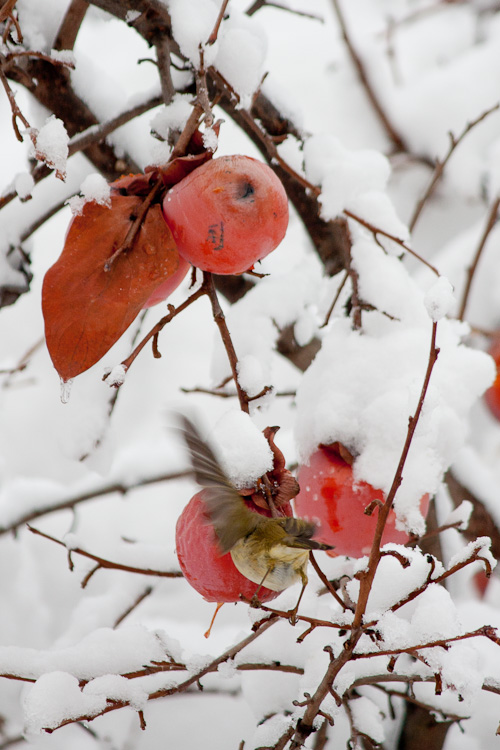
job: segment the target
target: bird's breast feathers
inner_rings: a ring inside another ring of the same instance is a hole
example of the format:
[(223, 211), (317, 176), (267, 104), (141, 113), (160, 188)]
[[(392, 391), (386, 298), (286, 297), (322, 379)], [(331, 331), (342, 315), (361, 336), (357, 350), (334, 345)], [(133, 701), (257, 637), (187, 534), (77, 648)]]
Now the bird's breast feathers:
[(274, 591), (282, 591), (303, 578), (303, 574), (308, 562), (309, 552), (305, 550), (300, 550), (287, 547), (282, 544), (276, 544), (267, 550), (265, 554), (252, 554), (251, 548), (252, 542), (248, 539), (240, 539), (232, 549), (230, 553), (236, 568), (247, 578), (257, 584), (262, 584), (267, 588)]

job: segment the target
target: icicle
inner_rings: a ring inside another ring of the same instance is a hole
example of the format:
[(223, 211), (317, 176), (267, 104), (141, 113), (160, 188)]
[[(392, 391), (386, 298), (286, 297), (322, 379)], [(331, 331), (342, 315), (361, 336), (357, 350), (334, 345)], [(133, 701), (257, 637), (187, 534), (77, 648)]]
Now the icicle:
[(60, 389), (61, 387), (60, 394), (61, 401), (64, 405), (69, 402), (70, 395), (73, 382), (73, 379), (65, 380), (61, 378), (60, 381)]

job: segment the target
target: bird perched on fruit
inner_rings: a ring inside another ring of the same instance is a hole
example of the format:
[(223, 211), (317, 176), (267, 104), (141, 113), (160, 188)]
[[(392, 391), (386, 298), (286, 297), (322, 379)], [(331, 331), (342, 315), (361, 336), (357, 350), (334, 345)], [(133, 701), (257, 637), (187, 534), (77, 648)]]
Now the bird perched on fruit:
[(296, 612), (308, 580), (307, 571), (310, 550), (329, 550), (331, 546), (314, 540), (315, 524), (305, 520), (291, 517), (278, 517), (270, 518), (251, 511), (225, 474), (211, 448), (201, 437), (197, 428), (191, 420), (182, 415), (180, 419), (183, 436), (188, 449), (196, 481), (205, 489), (204, 498), (208, 518), (214, 528), (221, 554), (230, 553), (235, 566), (247, 578), (258, 585), (254, 596), (255, 600), (262, 585), (274, 591), (282, 591), (301, 579), (302, 589), (294, 613)]

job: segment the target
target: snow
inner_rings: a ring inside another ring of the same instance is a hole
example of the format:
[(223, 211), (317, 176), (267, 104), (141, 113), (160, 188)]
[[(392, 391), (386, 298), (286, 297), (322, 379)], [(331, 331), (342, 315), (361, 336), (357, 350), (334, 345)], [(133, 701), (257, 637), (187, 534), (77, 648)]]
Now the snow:
[(459, 524), (458, 528), (463, 529), (467, 528), (473, 508), (472, 502), (465, 500), (445, 518), (443, 525), (448, 525)]
[[(200, 61), (200, 45), (205, 45), (214, 27), (217, 16), (218, 6), (213, 0), (168, 0), (167, 7), (171, 18), (173, 34), (178, 43), (183, 54), (198, 68)], [(205, 47), (205, 65), (212, 64), (214, 53), (209, 51), (208, 55)]]
[(76, 196), (71, 198), (67, 202), (71, 209), (73, 215), (77, 216), (81, 214), (86, 203), (92, 202), (111, 208), (111, 195), (110, 186), (100, 173), (94, 173), (87, 176), (80, 186), (80, 190), (81, 196)]
[(411, 618), (410, 625), (410, 631), (413, 642), (422, 643), (437, 641), (458, 635), (463, 632), (453, 601), (445, 588), (437, 584), (432, 584), (420, 595), (418, 604)]
[(188, 119), (192, 111), (192, 97), (186, 94), (176, 94), (168, 105), (160, 108), (153, 117), (150, 123), (152, 129), (165, 140), (167, 140), (171, 131), (182, 130)]
[(206, 149), (215, 152), (218, 146), (218, 136), (215, 130), (211, 127), (207, 127), (203, 133), (203, 144)]
[(248, 17), (241, 13), (231, 12), (230, 18), (226, 21), (218, 38), (218, 48), (214, 61), (214, 65), (236, 92), (240, 99), (240, 107), (247, 109), (251, 106), (251, 98), (260, 85), (265, 70), (264, 65), (267, 47), (265, 34), (261, 26), (252, 18)]
[[(67, 405), (59, 401), (59, 382), (44, 346), (40, 298), (44, 272), (60, 255), (71, 214), (65, 202), (82, 189), (73, 206), (90, 200), (109, 205), (109, 187), (85, 155), (68, 156), (67, 131), (20, 84), (10, 81), (18, 105), (33, 127), (20, 144), (12, 133), (10, 104), (3, 95), (2, 195), (15, 189), (18, 196), (1, 209), (0, 285), (27, 289), (26, 277), (18, 270), (19, 247), (31, 257), (30, 292), (0, 311), (1, 377), (0, 492), (0, 675), (0, 697), (5, 745), (26, 732), (25, 745), (88, 750), (97, 745), (151, 750), (167, 742), (178, 750), (272, 747), (304, 713), (304, 692), (315, 692), (331, 660), (325, 646), (342, 655), (354, 616), (327, 593), (311, 567), (299, 614), (324, 622), (307, 635), (308, 621), (291, 626), (284, 618), (201, 681), (173, 699), (146, 701), (148, 693), (177, 685), (247, 636), (266, 613), (241, 603), (221, 608), (209, 640), (203, 637), (215, 609), (182, 580), (99, 568), (81, 588), (95, 562), (74, 552), (76, 547), (117, 564), (160, 573), (176, 570), (175, 521), (198, 487), (190, 477), (158, 480), (184, 471), (187, 459), (167, 417), (174, 411), (197, 414), (230, 479), (241, 488), (251, 486), (273, 463), (262, 429), (278, 424), (276, 441), (292, 470), (324, 441), (342, 441), (355, 455), (354, 476), (388, 492), (418, 403), (429, 358), (433, 322), (437, 323), (438, 356), (394, 503), (399, 525), (421, 534), (426, 528), (417, 506), (423, 493), (436, 494), (439, 524), (468, 523), (471, 502), (452, 510), (443, 477), (448, 470), (484, 507), (499, 527), (500, 427), (480, 397), (496, 376), (493, 362), (485, 353), (500, 322), (499, 224), (488, 235), (472, 283), (463, 323), (454, 318), (463, 299), (466, 279), (500, 186), (500, 111), (492, 111), (461, 139), (411, 235), (407, 224), (433, 173), (429, 159), (446, 157), (451, 139), (498, 102), (500, 27), (498, 10), (483, 3), (429, 3), (425, 0), (353, 0), (340, 6), (375, 93), (409, 150), (398, 154), (359, 82), (329, 0), (294, 1), (289, 7), (321, 15), (323, 22), (267, 5), (247, 18), (248, 0), (230, 0), (214, 45), (207, 44), (221, 6), (220, 0), (163, 0), (155, 10), (170, 15), (182, 55), (197, 69), (201, 58), (227, 80), (242, 108), (249, 108), (260, 86), (283, 117), (291, 119), (306, 143), (292, 135), (277, 145), (279, 157), (319, 189), (322, 216), (330, 221), (350, 211), (372, 227), (347, 218), (351, 240), (351, 272), (326, 327), (321, 327), (344, 274), (329, 278), (293, 205), (286, 238), (256, 269), (264, 278), (248, 277), (255, 287), (233, 306), (219, 295), (237, 355), (238, 383), (253, 396), (269, 385), (273, 391), (250, 404), (250, 416), (240, 412), (228, 359), (205, 299), (184, 310), (159, 335), (160, 360), (145, 347), (124, 378), (119, 365), (103, 384), (103, 366), (123, 361), (164, 312), (156, 308), (137, 320), (101, 363), (75, 379)], [(444, 750), (490, 750), (498, 723), (498, 695), (482, 691), (482, 685), (497, 685), (500, 649), (483, 636), (425, 648), (488, 625), (500, 629), (498, 576), (494, 572), (483, 595), (476, 584), (483, 562), (467, 565), (438, 586), (437, 577), (479, 555), (495, 566), (487, 537), (467, 543), (458, 530), (443, 533), (443, 563), (414, 548), (386, 545), (363, 620), (372, 630), (357, 643), (356, 656), (337, 674), (334, 687), (347, 700), (357, 730), (390, 747), (398, 744), (404, 701), (392, 697), (397, 719), (390, 718), (385, 695), (362, 680), (387, 672), (389, 658), (379, 652), (420, 647), (418, 657), (399, 654), (393, 670), (410, 681), (417, 701), (468, 719), (448, 730)], [(126, 23), (90, 4), (72, 50), (52, 50), (69, 0), (17, 0), (16, 8), (27, 48), (42, 51), (57, 62), (76, 64), (69, 81), (101, 122), (161, 92), (156, 65), (137, 61), (156, 55), (138, 31), (139, 11), (123, 11)], [(177, 92), (171, 104), (146, 113), (107, 136), (117, 158), (130, 155), (141, 169), (170, 157), (169, 140), (193, 112), (193, 69), (171, 69)], [(213, 119), (223, 119), (219, 134), (202, 122), (204, 144), (221, 154), (242, 153), (263, 159), (253, 143), (218, 106)], [(315, 556), (329, 580), (341, 581), (340, 594), (356, 599), (367, 560)], [(291, 329), (298, 347), (315, 341), (320, 351), (305, 374), (278, 351), (281, 336)], [(321, 708), (335, 718), (325, 747), (346, 747), (352, 735), (345, 709), (328, 694)], [(130, 704), (88, 724), (94, 736), (74, 725), (39, 737), (43, 729), (103, 711), (112, 700)], [(29, 135), (37, 139), (38, 156), (60, 173), (33, 184)], [(63, 547), (19, 527), (15, 537), (4, 530), (35, 512), (38, 529), (62, 541)], [(187, 667), (131, 679), (123, 676), (170, 659)], [(439, 278), (381, 231), (393, 235), (438, 268)], [(271, 605), (284, 610), (295, 605), (300, 585), (283, 592)], [(182, 304), (190, 292), (189, 275), (168, 302)], [(352, 326), (356, 295), (361, 304), (361, 329)], [(275, 670), (239, 670), (242, 664), (275, 666)], [(226, 380), (223, 398), (207, 394)], [(443, 679), (443, 695), (435, 695), (435, 674)], [(145, 732), (135, 713), (145, 707)], [(6, 39), (3, 52), (21, 50)], [(317, 740), (314, 734), (304, 744), (310, 750)]]
[(484, 560), (488, 563), (491, 569), (495, 569), (497, 562), (490, 551), (491, 541), (489, 537), (478, 537), (475, 541), (471, 542), (467, 545), (458, 553), (451, 558), (448, 563), (448, 568), (450, 569), (474, 556)]
[(85, 695), (79, 686), (77, 679), (71, 675), (60, 671), (46, 673), (42, 676), (28, 693), (24, 701), (25, 719), (25, 724), (28, 735), (39, 733), (46, 729), (54, 728), (67, 719), (78, 719), (79, 717), (96, 715), (106, 707), (106, 698), (101, 694), (95, 694)]
[(39, 131), (34, 134), (34, 156), (40, 161), (44, 162), (56, 171), (56, 174), (60, 179), (65, 180), (68, 154), (68, 147), (69, 137), (62, 121), (53, 115), (51, 115)]
[(110, 387), (118, 387), (122, 385), (125, 381), (127, 369), (124, 365), (119, 364), (110, 369), (106, 368), (104, 374), (106, 382)]
[(154, 631), (148, 631), (143, 625), (129, 625), (117, 630), (109, 628), (97, 628), (73, 645), (62, 648), (49, 650), (10, 646), (0, 646), (0, 668), (1, 672), (25, 677), (39, 679), (46, 673), (53, 672), (69, 673), (79, 680), (88, 680), (102, 675), (132, 672), (154, 661), (162, 661), (166, 655), (160, 639)]
[(241, 358), (238, 362), (238, 381), (240, 385), (251, 398), (260, 393), (265, 386), (264, 376), (261, 364), (257, 357), (250, 354)]
[(262, 434), (248, 415), (236, 409), (227, 412), (221, 417), (215, 426), (213, 436), (220, 450), (222, 466), (235, 486), (241, 488), (252, 487), (257, 479), (273, 467), (273, 457), (269, 445)]
[[(383, 320), (379, 313), (367, 313), (363, 335), (352, 330), (348, 322), (340, 319), (334, 321), (315, 360), (302, 379), (297, 395), (297, 416), (296, 433), (302, 460), (306, 461), (317, 445), (339, 441), (357, 456), (354, 466), (355, 476), (388, 493), (406, 435), (408, 418), (415, 412), (427, 363), (431, 332), (423, 326), (405, 326), (399, 321)], [(484, 354), (461, 346), (455, 323), (442, 321), (438, 343), (441, 350), (429, 388), (426, 401), (403, 472), (403, 482), (396, 495), (395, 509), (398, 517), (408, 529), (421, 533), (423, 527), (417, 506), (423, 494), (435, 492), (446, 470), (462, 445), (465, 437), (460, 428), (460, 419), (489, 384), (493, 376), (491, 364)]]
[(58, 62), (68, 65), (74, 66), (75, 62), (75, 58), (74, 54), (72, 50), (58, 50), (52, 49), (50, 55), (52, 59)]
[(436, 322), (451, 313), (454, 307), (456, 301), (453, 292), (453, 287), (447, 278), (441, 276), (427, 291), (424, 300), (424, 304), (431, 319)]
[(24, 172), (15, 176), (14, 183), (14, 187), (18, 195), (21, 200), (31, 198), (31, 194), (35, 185), (33, 178), (30, 173)]
[(382, 743), (385, 739), (385, 733), (382, 724), (380, 711), (374, 703), (367, 697), (362, 696), (350, 702), (350, 709), (352, 713), (353, 723), (358, 732), (365, 734), (373, 739), (376, 743)]
[(339, 139), (330, 134), (312, 136), (305, 141), (304, 156), (306, 175), (313, 183), (321, 186), (321, 195), (322, 215), (325, 220), (333, 219), (362, 194), (373, 191), (384, 191), (391, 171), (389, 162), (380, 152), (369, 150), (353, 151), (345, 148)]

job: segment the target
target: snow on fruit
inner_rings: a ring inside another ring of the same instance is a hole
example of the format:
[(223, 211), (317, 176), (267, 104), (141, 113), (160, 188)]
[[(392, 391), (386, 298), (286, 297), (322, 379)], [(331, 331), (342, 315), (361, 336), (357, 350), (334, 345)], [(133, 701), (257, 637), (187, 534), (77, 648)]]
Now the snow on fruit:
[[(315, 522), (318, 526), (317, 539), (335, 546), (334, 551), (326, 554), (357, 557), (368, 554), (372, 545), (378, 514), (376, 506), (370, 516), (365, 514), (365, 510), (373, 501), (383, 503), (385, 498), (381, 490), (375, 489), (368, 483), (354, 480), (352, 467), (334, 450), (326, 446), (321, 446), (310, 456), (309, 463), (300, 466), (298, 476), (300, 491), (294, 501), (297, 515)], [(408, 541), (408, 535), (396, 528), (396, 515), (391, 509), (382, 538), (382, 545), (390, 542), (403, 544)], [(421, 512), (425, 516), (428, 508), (429, 498), (426, 494), (421, 501)]]
[(199, 167), (169, 190), (163, 202), (163, 214), (176, 242), (179, 253), (193, 265), (203, 270), (219, 274), (238, 274), (248, 270), (258, 261), (274, 250), (284, 237), (288, 223), (288, 203), (285, 191), (280, 181), (270, 167), (250, 157), (238, 155), (216, 158)]

